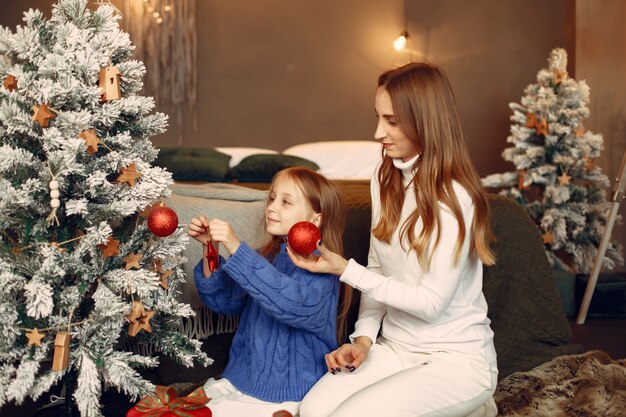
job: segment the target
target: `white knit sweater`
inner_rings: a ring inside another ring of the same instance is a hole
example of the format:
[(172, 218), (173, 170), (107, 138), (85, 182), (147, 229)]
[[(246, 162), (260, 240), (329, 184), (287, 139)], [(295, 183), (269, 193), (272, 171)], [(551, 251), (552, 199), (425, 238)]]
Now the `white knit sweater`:
[[(354, 333), (350, 336), (352, 340), (359, 336), (366, 336), (375, 341), (379, 331), (387, 339), (402, 346), (407, 350), (424, 352), (445, 351), (481, 356), (489, 363), (495, 363), (496, 355), (493, 343), (493, 333), (489, 326), (490, 321), (487, 317), (487, 304), (482, 291), (482, 263), (477, 256), (468, 256), (470, 243), (469, 239), (474, 210), (472, 202), (467, 192), (457, 182), (452, 185), (460, 204), (467, 230), (459, 265), (454, 264), (453, 255), (458, 233), (458, 223), (446, 206), (440, 206), (441, 238), (432, 259), (429, 272), (424, 272), (420, 266), (414, 251), (406, 252), (399, 244), (399, 226), (389, 245), (371, 236), (367, 269), (351, 259), (340, 280), (362, 291), (360, 310)], [(378, 167), (371, 181), (372, 205), (372, 225), (377, 224), (380, 214), (379, 184), (377, 178)], [(412, 184), (406, 195), (399, 224), (401, 225), (416, 208)], [(406, 187), (413, 178), (412, 168), (415, 158), (406, 162), (394, 158), (394, 166), (402, 171)], [(416, 225), (416, 236), (422, 224), (420, 219)], [(406, 240), (403, 247), (408, 248)]]

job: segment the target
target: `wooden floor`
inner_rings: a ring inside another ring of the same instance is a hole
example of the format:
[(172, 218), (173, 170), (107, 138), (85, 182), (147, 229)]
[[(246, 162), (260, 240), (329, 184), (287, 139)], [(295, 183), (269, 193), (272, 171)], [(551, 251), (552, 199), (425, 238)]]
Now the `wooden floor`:
[(582, 345), (585, 350), (592, 350), (597, 349), (605, 351), (614, 359), (622, 359), (626, 358), (626, 318), (587, 318), (585, 324), (579, 325), (575, 323), (575, 318), (571, 318), (570, 323), (572, 330), (573, 342)]

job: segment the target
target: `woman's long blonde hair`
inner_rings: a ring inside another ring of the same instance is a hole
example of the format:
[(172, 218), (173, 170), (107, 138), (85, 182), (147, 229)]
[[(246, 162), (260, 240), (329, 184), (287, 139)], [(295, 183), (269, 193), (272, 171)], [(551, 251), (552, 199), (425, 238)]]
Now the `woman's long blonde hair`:
[[(307, 168), (301, 167), (291, 167), (278, 172), (274, 177), (268, 193), (268, 198), (272, 194), (274, 185), (278, 178), (287, 178), (295, 183), (299, 188), (315, 213), (321, 213), (321, 223), (319, 227), (324, 245), (333, 252), (343, 255), (343, 234), (345, 226), (345, 211), (344, 204), (337, 186), (323, 176)], [(345, 339), (348, 314), (352, 298), (352, 288), (344, 283), (341, 283), (341, 288), (337, 314), (337, 334), (338, 342), (342, 343)], [(272, 236), (270, 240), (258, 250), (261, 255), (271, 260), (279, 253), (283, 238), (279, 236)]]
[[(489, 220), (489, 206), (478, 175), (472, 163), (465, 143), (452, 89), (444, 70), (429, 63), (410, 63), (384, 73), (379, 77), (378, 88), (383, 89), (389, 94), (397, 121), (401, 130), (412, 142), (420, 154), (415, 163), (414, 190), (417, 208), (401, 226), (400, 241), (408, 240), (411, 249), (415, 251), (423, 270), (429, 270), (432, 257), (441, 237), (439, 203), (448, 207), (458, 223), (459, 230), (453, 257), (456, 266), (460, 261), (462, 246), (466, 236), (466, 227), (458, 200), (453, 189), (453, 181), (457, 182), (467, 191), (474, 205), (474, 214), (470, 234), (470, 255), (477, 254), (485, 265), (495, 264), (495, 257), (489, 245), (492, 237)], [(388, 243), (398, 226), (405, 195), (402, 174), (394, 165), (392, 158), (384, 157), (378, 175), (380, 186), (381, 212), (380, 218), (372, 232), (377, 239)], [(424, 225), (416, 237), (415, 226), (420, 217)], [(429, 244), (434, 233), (434, 246), (429, 250)]]

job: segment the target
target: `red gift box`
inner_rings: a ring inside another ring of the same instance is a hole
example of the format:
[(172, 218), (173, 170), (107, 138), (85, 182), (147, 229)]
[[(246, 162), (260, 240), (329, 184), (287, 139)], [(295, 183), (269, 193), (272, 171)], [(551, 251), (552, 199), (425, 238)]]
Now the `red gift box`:
[(165, 386), (156, 386), (156, 396), (148, 396), (143, 398), (132, 408), (127, 412), (126, 417), (212, 417), (212, 412), (206, 405), (209, 400), (206, 396), (201, 386), (185, 397), (177, 397), (173, 389)]

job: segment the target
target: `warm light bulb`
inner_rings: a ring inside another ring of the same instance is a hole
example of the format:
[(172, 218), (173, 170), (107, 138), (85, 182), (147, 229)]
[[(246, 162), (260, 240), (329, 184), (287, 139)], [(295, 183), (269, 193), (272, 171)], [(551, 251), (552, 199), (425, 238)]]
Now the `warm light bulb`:
[(160, 13), (157, 11), (156, 10), (153, 14), (153, 17), (156, 19), (160, 17)]
[(165, 5), (164, 7), (164, 11), (167, 12), (169, 12), (171, 10), (171, 6), (169, 5)]
[(396, 51), (401, 51), (406, 47), (408, 35), (408, 32), (405, 31), (401, 33), (399, 37), (395, 39), (393, 43), (394, 49), (398, 50)]
[(163, 22), (163, 18), (159, 17), (156, 19), (156, 23), (159, 24), (161, 24)]

